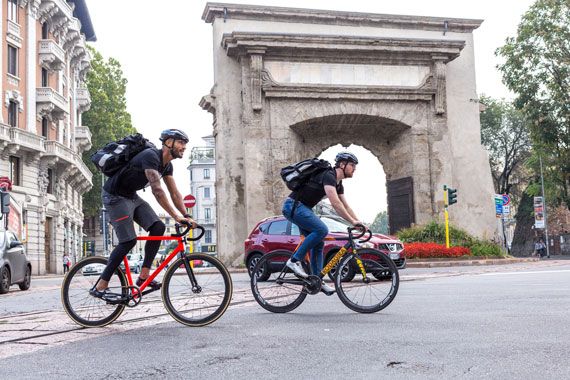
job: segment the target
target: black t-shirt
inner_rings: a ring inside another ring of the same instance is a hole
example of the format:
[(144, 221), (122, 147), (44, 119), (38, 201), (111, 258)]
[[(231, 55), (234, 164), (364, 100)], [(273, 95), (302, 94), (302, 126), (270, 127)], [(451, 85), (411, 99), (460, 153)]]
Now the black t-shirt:
[(309, 182), (299, 190), (293, 192), (288, 196), (299, 201), (311, 209), (319, 203), (326, 195), (324, 188), (324, 186), (328, 185), (336, 187), (337, 192), (339, 195), (344, 193), (344, 188), (342, 184), (342, 179), (337, 185), (336, 176), (336, 171), (331, 169), (318, 174), (309, 180)]
[(148, 180), (145, 174), (145, 169), (152, 169), (156, 170), (163, 176), (173, 175), (173, 167), (170, 162), (164, 167), (162, 163), (162, 150), (151, 148), (145, 150), (133, 157), (129, 163), (112, 177), (107, 180), (104, 186), (104, 190), (108, 193), (125, 197), (132, 198), (136, 195), (136, 191), (143, 189), (147, 186)]

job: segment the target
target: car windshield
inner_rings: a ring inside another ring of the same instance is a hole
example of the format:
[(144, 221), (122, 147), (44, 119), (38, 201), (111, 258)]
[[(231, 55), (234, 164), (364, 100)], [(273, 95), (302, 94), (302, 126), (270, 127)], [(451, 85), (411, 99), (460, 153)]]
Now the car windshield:
[(347, 227), (349, 227), (349, 225), (338, 220), (333, 219), (329, 217), (321, 217), (321, 219), (329, 229), (329, 232), (335, 232), (346, 233), (347, 231)]

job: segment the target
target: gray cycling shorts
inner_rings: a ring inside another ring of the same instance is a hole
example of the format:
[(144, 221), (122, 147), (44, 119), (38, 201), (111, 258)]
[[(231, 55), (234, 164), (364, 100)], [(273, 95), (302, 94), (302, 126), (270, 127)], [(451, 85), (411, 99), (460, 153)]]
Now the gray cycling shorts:
[(113, 195), (103, 191), (102, 198), (111, 222), (120, 244), (137, 238), (134, 223), (135, 222), (147, 231), (156, 221), (161, 221), (149, 204), (137, 195), (135, 198), (128, 198), (117, 195)]

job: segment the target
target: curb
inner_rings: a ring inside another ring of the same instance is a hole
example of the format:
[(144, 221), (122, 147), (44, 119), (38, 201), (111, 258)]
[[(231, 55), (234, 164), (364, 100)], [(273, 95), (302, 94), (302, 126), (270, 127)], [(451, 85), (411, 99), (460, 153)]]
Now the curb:
[(423, 268), (446, 267), (471, 266), (498, 265), (503, 265), (527, 262), (534, 262), (541, 261), (537, 258), (512, 258), (510, 259), (485, 259), (463, 260), (434, 261), (421, 261), (413, 262), (407, 261), (406, 268)]

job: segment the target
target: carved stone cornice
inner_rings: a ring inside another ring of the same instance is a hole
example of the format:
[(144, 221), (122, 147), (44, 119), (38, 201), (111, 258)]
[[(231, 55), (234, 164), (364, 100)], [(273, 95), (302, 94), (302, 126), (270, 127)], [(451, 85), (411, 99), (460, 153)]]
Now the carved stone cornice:
[(434, 39), (391, 38), (376, 37), (299, 34), (259, 33), (247, 32), (233, 32), (222, 37), (221, 44), (229, 56), (245, 56), (260, 49), (264, 50), (264, 59), (315, 62), (318, 56), (318, 62), (339, 63), (360, 63), (408, 65), (431, 65), (434, 61), (433, 56), (443, 57), (443, 62), (446, 63), (458, 57), (465, 44), (464, 40)]
[(367, 26), (379, 28), (426, 30), (469, 33), (480, 26), (483, 20), (436, 17), (397, 15), (325, 10), (306, 9), (266, 6), (218, 3), (207, 3), (203, 12), (202, 19), (208, 23), (213, 23), (215, 18), (230, 19), (241, 19), (276, 22), (301, 23), (328, 25), (335, 27), (339, 25), (345, 25), (362, 27)]

